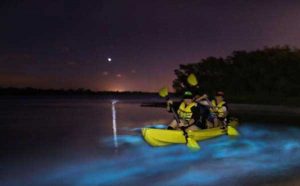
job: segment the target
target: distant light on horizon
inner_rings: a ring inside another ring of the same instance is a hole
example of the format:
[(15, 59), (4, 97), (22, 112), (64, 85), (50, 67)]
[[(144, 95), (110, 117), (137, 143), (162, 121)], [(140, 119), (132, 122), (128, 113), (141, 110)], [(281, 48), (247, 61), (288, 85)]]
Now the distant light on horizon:
[(129, 91), (129, 88), (126, 88), (119, 85), (116, 85), (112, 86), (104, 90), (117, 92)]

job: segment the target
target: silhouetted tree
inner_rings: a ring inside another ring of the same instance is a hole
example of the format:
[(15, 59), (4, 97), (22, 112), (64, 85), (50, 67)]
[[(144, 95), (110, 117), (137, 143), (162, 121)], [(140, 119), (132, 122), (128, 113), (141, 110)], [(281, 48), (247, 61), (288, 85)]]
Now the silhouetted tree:
[(226, 95), (245, 97), (277, 97), (275, 96), (295, 97), (300, 95), (300, 50), (296, 48), (291, 48), (287, 46), (275, 46), (277, 47), (266, 48), (259, 50), (247, 52), (248, 51), (235, 51), (229, 56), (224, 59), (222, 58), (209, 57), (200, 61), (200, 62), (192, 64), (180, 65), (179, 69), (174, 70), (177, 77), (173, 82), (174, 89), (179, 93), (187, 89), (195, 90), (187, 84), (186, 79), (189, 74), (193, 73), (197, 76), (199, 83), (199, 87), (204, 91), (211, 94), (219, 90), (223, 90), (228, 94)]

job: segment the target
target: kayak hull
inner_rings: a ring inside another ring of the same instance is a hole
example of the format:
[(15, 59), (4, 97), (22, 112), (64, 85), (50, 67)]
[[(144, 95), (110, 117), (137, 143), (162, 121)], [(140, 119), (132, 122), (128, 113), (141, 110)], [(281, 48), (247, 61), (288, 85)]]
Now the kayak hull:
[[(152, 146), (165, 146), (175, 144), (185, 144), (186, 140), (183, 134), (183, 131), (179, 130), (158, 129), (150, 128), (142, 128), (142, 135), (144, 138), (146, 142)], [(187, 131), (189, 137), (197, 141), (201, 141), (220, 136), (227, 134), (227, 130), (222, 129), (218, 128), (213, 128), (209, 129), (206, 129), (202, 130), (192, 131), (191, 130)], [(234, 128), (238, 125), (237, 121), (233, 121), (229, 123), (229, 126), (234, 127)]]

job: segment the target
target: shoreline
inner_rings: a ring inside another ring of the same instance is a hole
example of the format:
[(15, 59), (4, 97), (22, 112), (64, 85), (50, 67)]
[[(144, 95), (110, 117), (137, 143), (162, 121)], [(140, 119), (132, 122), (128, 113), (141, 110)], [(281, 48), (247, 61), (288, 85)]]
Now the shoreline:
[[(255, 123), (259, 122), (266, 123), (271, 123), (275, 125), (285, 125), (288, 123), (295, 126), (299, 126), (300, 124), (300, 107), (293, 107), (281, 105), (269, 105), (247, 104), (233, 103), (228, 105), (230, 110), (230, 115), (240, 119), (240, 121), (252, 122)], [(165, 102), (161, 102), (151, 103), (144, 102), (140, 105), (143, 107), (152, 107), (161, 108), (165, 107)]]
[[(278, 105), (252, 104), (236, 103), (227, 104), (231, 112), (236, 112), (238, 111), (239, 113), (244, 112), (256, 114), (273, 114), (278, 113), (285, 114), (296, 115), (300, 117), (300, 107), (294, 107), (286, 105)], [(162, 108), (166, 106), (166, 103), (164, 102), (144, 102), (140, 104), (143, 107), (158, 107)]]
[[(151, 95), (147, 96), (142, 95), (138, 96), (116, 96), (112, 95), (106, 96), (96, 96), (98, 95), (93, 96), (79, 95), (67, 96), (63, 95), (55, 96), (54, 95), (50, 96), (40, 96), (34, 95), (36, 96), (0, 96), (0, 101), (9, 102), (14, 100), (16, 101), (20, 101), (22, 100), (28, 102), (42, 100), (66, 100), (70, 101), (83, 100), (93, 100), (97, 101), (98, 100), (104, 102), (109, 102), (113, 100), (117, 100), (121, 103), (129, 103), (140, 104), (141, 107), (147, 107), (166, 108), (166, 102), (159, 97)], [(228, 105), (231, 113), (235, 116), (238, 115), (242, 115), (250, 118), (252, 115), (259, 116), (266, 118), (266, 117), (281, 118), (282, 121), (285, 119), (289, 120), (293, 118), (300, 122), (300, 106), (280, 105), (263, 104), (229, 103)], [(173, 97), (173, 101), (180, 101), (180, 99)]]
[[(144, 100), (143, 102), (150, 103), (148, 102), (153, 102), (152, 105), (159, 103), (164, 102), (164, 99), (160, 97), (157, 93), (153, 92), (108, 92), (110, 91), (104, 92), (95, 92), (87, 90), (51, 90), (29, 89), (27, 93), (24, 88), (24, 92), (6, 92), (1, 91), (1, 86), (0, 88), (0, 99), (16, 99), (20, 98), (41, 99), (78, 99), (108, 99), (131, 100)], [(294, 108), (300, 108), (300, 97), (286, 97), (276, 98), (270, 97), (263, 99), (260, 97), (255, 96), (251, 96), (246, 98), (242, 96), (234, 96), (226, 98), (229, 103), (247, 105), (252, 105), (275, 106), (284, 106)], [(174, 93), (169, 93), (170, 99), (178, 101), (182, 98)]]
[(228, 104), (230, 109), (234, 112), (236, 111), (243, 112), (253, 113), (260, 114), (265, 114), (263, 115), (269, 114), (273, 114), (277, 113), (280, 114), (284, 114), (295, 115), (300, 116), (300, 107), (294, 107), (283, 105), (265, 105), (253, 104), (249, 104), (231, 103), (233, 104)]

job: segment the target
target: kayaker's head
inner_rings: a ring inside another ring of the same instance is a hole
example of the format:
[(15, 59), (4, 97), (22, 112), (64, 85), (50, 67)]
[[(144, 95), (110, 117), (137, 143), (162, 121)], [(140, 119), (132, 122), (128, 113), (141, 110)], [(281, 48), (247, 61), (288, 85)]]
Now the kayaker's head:
[(193, 95), (190, 91), (185, 91), (183, 96), (183, 100), (185, 103), (185, 104), (189, 105), (188, 104), (192, 103)]
[(223, 101), (224, 101), (224, 92), (222, 91), (218, 91), (215, 96), (216, 101), (219, 103)]

